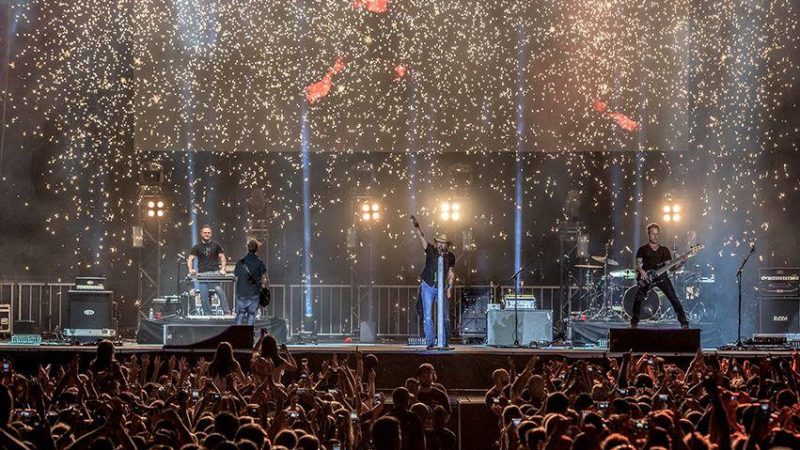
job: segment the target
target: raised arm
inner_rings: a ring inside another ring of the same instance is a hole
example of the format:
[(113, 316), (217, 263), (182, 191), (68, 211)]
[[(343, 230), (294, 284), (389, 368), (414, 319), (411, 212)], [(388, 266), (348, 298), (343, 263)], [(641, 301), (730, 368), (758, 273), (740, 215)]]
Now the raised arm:
[(226, 257), (224, 253), (220, 253), (219, 255), (220, 267), (220, 273), (225, 275), (226, 271), (226, 267), (227, 261)]
[(424, 234), (421, 230), (419, 223), (414, 215), (409, 216), (411, 217), (412, 223), (414, 227), (414, 231), (417, 235), (421, 243), (423, 250), (427, 250), (428, 243), (424, 236)]

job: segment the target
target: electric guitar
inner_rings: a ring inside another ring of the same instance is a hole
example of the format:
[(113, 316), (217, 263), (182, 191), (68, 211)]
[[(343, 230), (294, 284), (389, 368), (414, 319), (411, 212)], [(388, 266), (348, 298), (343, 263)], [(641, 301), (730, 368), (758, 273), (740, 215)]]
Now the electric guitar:
[(667, 262), (663, 263), (661, 267), (647, 271), (647, 276), (638, 280), (639, 287), (644, 288), (649, 286), (657, 282), (670, 270), (684, 262), (684, 258), (689, 258), (694, 256), (706, 247), (702, 244), (697, 244), (690, 247), (688, 251), (679, 257)]

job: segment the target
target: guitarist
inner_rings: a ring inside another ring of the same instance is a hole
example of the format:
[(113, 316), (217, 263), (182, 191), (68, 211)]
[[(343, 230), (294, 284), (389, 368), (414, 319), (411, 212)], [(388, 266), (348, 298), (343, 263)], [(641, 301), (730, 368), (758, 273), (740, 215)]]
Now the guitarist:
[(237, 293), (236, 306), (237, 312), (235, 320), (235, 325), (242, 325), (246, 322), (250, 326), (254, 325), (256, 312), (259, 305), (261, 290), (269, 288), (269, 281), (266, 271), (266, 267), (264, 263), (257, 255), (260, 244), (256, 239), (250, 239), (247, 244), (248, 254), (237, 262), (234, 274), (237, 278), (236, 295)]
[[(660, 226), (656, 223), (647, 224), (648, 243), (638, 249), (636, 256), (637, 282), (641, 280), (651, 281), (645, 287), (639, 287), (634, 301), (630, 327), (635, 329), (638, 325), (642, 303), (646, 299), (650, 289), (656, 287), (660, 289), (670, 302), (683, 329), (687, 329), (689, 325), (687, 317), (670, 280), (666, 275), (654, 280), (647, 280), (647, 271), (657, 269), (671, 260), (672, 256), (668, 248), (659, 244)], [(688, 258), (683, 256), (679, 265), (674, 268), (679, 268)]]

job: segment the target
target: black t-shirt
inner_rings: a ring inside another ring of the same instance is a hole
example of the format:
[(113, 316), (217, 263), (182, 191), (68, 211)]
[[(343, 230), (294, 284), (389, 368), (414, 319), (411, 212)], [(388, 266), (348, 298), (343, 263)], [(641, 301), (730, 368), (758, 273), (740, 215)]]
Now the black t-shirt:
[(455, 450), (457, 447), (457, 439), (455, 434), (450, 430), (446, 428), (440, 429), (430, 429), (426, 430), (426, 450)]
[(641, 258), (643, 263), (643, 269), (647, 271), (659, 268), (662, 263), (671, 260), (671, 254), (668, 248), (664, 246), (660, 246), (655, 250), (652, 249), (648, 243), (637, 250), (636, 259)]
[(424, 426), (420, 418), (415, 414), (409, 411), (394, 409), (386, 415), (396, 418), (401, 423), (402, 443), (402, 450), (416, 450), (425, 448), (425, 431)]
[(196, 257), (198, 262), (198, 272), (211, 272), (220, 270), (220, 264), (219, 255), (224, 253), (223, 247), (215, 241), (210, 241), (207, 243), (203, 243), (202, 241), (191, 248), (190, 254)]
[[(237, 286), (236, 291), (237, 297), (251, 297), (259, 295), (261, 286), (260, 282), (261, 278), (266, 272), (266, 267), (264, 263), (256, 254), (250, 253), (237, 262), (234, 273), (237, 278)], [(245, 267), (249, 270), (249, 274)]]
[[(423, 281), (430, 286), (437, 287), (438, 280), (437, 279), (438, 259), (439, 253), (435, 246), (429, 243), (425, 249), (426, 261), (421, 277)], [(445, 252), (444, 265), (444, 271), (445, 283), (449, 272), (449, 269), (455, 266), (456, 259), (453, 253), (449, 251)]]
[(432, 409), (436, 407), (434, 406), (441, 405), (449, 413), (451, 412), (451, 408), (448, 395), (443, 391), (434, 387), (425, 393), (422, 389), (417, 394), (417, 401), (425, 404)]

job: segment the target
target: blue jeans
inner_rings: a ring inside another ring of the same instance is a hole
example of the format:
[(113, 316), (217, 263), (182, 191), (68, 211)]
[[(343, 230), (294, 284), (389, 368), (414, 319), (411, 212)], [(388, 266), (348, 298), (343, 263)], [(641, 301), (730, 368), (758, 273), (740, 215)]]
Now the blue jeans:
[(259, 305), (259, 295), (248, 297), (238, 297), (236, 302), (237, 312), (235, 323), (236, 325), (240, 325), (244, 324), (246, 319), (247, 325), (253, 326), (255, 321), (255, 315)]
[[(230, 314), (231, 310), (228, 304), (226, 295), (220, 283), (216, 282), (198, 282), (198, 288), (200, 293), (202, 309), (204, 315), (212, 315), (212, 310), (210, 298), (210, 290), (213, 290), (217, 295), (224, 314)], [(218, 274), (217, 272), (205, 272), (201, 274), (207, 275)]]
[[(422, 295), (423, 313), (423, 326), (426, 344), (431, 345), (435, 345), (435, 328), (433, 320), (434, 312), (438, 304), (434, 302), (438, 296), (438, 288), (429, 286), (425, 281), (422, 281), (420, 287)], [(449, 300), (447, 299), (445, 293), (444, 306), (444, 326), (445, 342), (450, 334)]]

